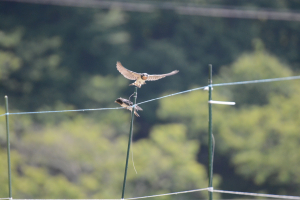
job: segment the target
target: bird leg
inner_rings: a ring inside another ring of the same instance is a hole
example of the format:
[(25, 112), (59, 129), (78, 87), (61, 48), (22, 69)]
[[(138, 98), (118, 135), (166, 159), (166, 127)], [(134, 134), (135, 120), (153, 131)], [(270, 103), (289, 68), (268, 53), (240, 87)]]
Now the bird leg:
[(136, 93), (134, 93), (130, 95), (128, 99), (130, 102), (130, 98)]
[(130, 98), (134, 95), (136, 96), (133, 96), (137, 98), (137, 92), (135, 92), (129, 96), (129, 100), (130, 102)]
[(137, 92), (132, 93), (136, 95), (133, 97), (137, 98)]

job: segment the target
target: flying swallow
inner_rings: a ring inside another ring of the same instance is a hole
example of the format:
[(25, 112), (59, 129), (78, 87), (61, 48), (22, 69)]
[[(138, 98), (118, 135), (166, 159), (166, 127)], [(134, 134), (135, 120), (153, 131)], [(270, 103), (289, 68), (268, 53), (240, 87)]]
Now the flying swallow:
[(137, 73), (129, 70), (122, 66), (123, 65), (119, 62), (117, 62), (116, 66), (118, 71), (126, 78), (130, 80), (135, 80), (135, 82), (129, 85), (133, 85), (139, 87), (140, 89), (142, 85), (147, 83), (144, 82), (147, 81), (154, 81), (158, 80), (167, 76), (170, 76), (175, 74), (179, 72), (178, 70), (175, 70), (169, 73), (165, 74), (156, 74), (152, 75), (145, 73)]
[[(121, 98), (116, 99), (115, 102), (119, 104), (123, 107), (124, 107), (129, 110), (130, 110), (131, 112), (133, 107), (129, 107), (133, 105), (133, 102), (130, 101), (126, 99), (119, 97)], [(142, 111), (143, 109), (137, 105), (135, 107), (134, 114), (138, 117), (140, 117), (136, 111), (138, 110)]]

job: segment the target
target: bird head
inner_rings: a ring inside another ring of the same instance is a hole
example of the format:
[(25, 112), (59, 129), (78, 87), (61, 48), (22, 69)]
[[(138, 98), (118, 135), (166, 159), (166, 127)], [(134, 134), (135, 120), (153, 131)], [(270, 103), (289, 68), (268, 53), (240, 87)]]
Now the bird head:
[(120, 99), (122, 98), (119, 98), (115, 100), (115, 103), (122, 104), (124, 102)]
[(145, 80), (147, 79), (149, 75), (147, 73), (143, 73), (141, 76), (142, 79)]

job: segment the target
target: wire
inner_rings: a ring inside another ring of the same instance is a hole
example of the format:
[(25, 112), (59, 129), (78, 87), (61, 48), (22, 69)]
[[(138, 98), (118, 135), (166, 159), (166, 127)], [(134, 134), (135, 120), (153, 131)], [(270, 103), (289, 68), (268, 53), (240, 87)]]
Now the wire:
[[(130, 200), (148, 198), (164, 196), (181, 194), (188, 193), (196, 192), (201, 191), (206, 191), (206, 190), (211, 192), (218, 193), (236, 194), (239, 195), (255, 196), (264, 197), (276, 198), (287, 199), (300, 199), (300, 196), (296, 196), (280, 195), (268, 194), (256, 193), (242, 192), (232, 191), (220, 190), (216, 190), (211, 187), (207, 187), (209, 188), (205, 188), (190, 190), (177, 192), (169, 193), (154, 195), (138, 197), (126, 198), (124, 199)], [(92, 200), (121, 200), (119, 199), (89, 199)], [(54, 199), (57, 200), (72, 200), (70, 199)], [(0, 198), (1, 199), (11, 199), (13, 198)], [(24, 200), (22, 199), (13, 199), (15, 200)], [(79, 200), (84, 200), (82, 199), (76, 199)], [(32, 200), (30, 199), (25, 199), (28, 200)], [(38, 199), (33, 199), (36, 200)], [(86, 200), (88, 200), (87, 198)]]
[(12, 199), (11, 197), (11, 200), (124, 200), (122, 199)]
[(16, 115), (33, 114), (37, 114), (54, 113), (71, 112), (77, 112), (92, 111), (107, 110), (124, 109), (124, 107), (118, 107), (114, 108), (102, 108), (88, 109), (84, 109), (70, 110), (66, 110), (50, 111), (45, 111), (29, 112), (23, 112), (11, 113), (7, 113), (0, 115), (1, 118), (1, 116), (10, 115)]
[(189, 190), (185, 191), (170, 193), (161, 194), (157, 195), (153, 195), (140, 197), (127, 198), (125, 198), (129, 200), (146, 198), (157, 197), (161, 196), (174, 195), (186, 193), (189, 193), (208, 190), (211, 188), (203, 188), (201, 189)]
[[(245, 84), (258, 83), (269, 82), (280, 81), (293, 80), (300, 79), (300, 76), (293, 76), (289, 77), (277, 78), (267, 79), (255, 80), (247, 81), (233, 82), (227, 83), (213, 84), (210, 86), (221, 86), (238, 85)], [(180, 92), (164, 96), (152, 99), (136, 104), (137, 105), (150, 102), (152, 101), (161, 99), (172, 96), (189, 92), (193, 91), (207, 88), (210, 85), (206, 85), (208, 86), (205, 86), (188, 90), (187, 90)]]
[(197, 90), (203, 89), (208, 86), (203, 86), (205, 87), (200, 87), (188, 90), (183, 91), (181, 92), (175, 93), (168, 95), (152, 99), (135, 104), (138, 105), (146, 103), (157, 100), (162, 99), (168, 97), (174, 96), (176, 95), (185, 93)]
[(293, 196), (283, 195), (265, 194), (257, 193), (239, 192), (233, 191), (219, 190), (215, 190), (211, 187), (207, 187), (209, 188), (204, 188), (200, 189), (190, 190), (178, 192), (161, 194), (157, 195), (144, 196), (140, 197), (126, 198), (126, 199), (130, 200), (146, 198), (157, 197), (161, 196), (174, 195), (186, 193), (196, 192), (200, 191), (204, 191), (206, 190), (211, 192), (222, 193), (234, 194), (243, 195), (254, 196), (267, 197), (274, 198), (291, 199), (300, 199), (300, 196)]
[[(279, 81), (283, 81), (300, 79), (300, 76), (292, 76), (290, 77), (277, 78), (267, 79), (255, 80), (247, 81), (233, 82), (225, 83), (213, 84), (210, 86), (220, 86), (239, 85), (243, 84), (262, 83)], [(7, 113), (0, 115), (1, 118), (1, 116), (10, 115), (14, 115), (33, 114), (52, 113), (71, 112), (79, 112), (90, 111), (109, 110), (120, 109), (124, 109), (124, 107), (117, 107), (115, 108), (104, 108), (86, 109), (68, 110), (48, 111), (27, 112)], [(131, 107), (142, 104), (161, 99), (177, 95), (203, 89), (207, 88), (209, 86), (202, 86), (204, 87), (200, 87), (175, 93), (152, 99), (141, 102), (136, 104), (132, 106)]]
[(258, 83), (269, 82), (280, 81), (293, 80), (300, 79), (300, 76), (293, 76), (289, 77), (278, 78), (266, 79), (255, 80), (247, 81), (242, 81), (238, 82), (224, 83), (216, 84), (212, 84), (212, 86), (223, 86), (234, 85), (247, 84)]
[[(140, 197), (126, 198), (129, 199), (138, 199), (154, 197), (172, 195), (201, 191), (206, 190), (212, 192), (235, 194), (243, 195), (258, 196), (275, 198), (294, 199), (300, 199), (300, 196), (275, 195), (271, 194), (250, 193), (246, 192), (227, 191), (225, 190), (214, 190), (213, 188), (209, 187), (210, 188), (205, 188), (193, 190), (189, 190), (180, 192), (168, 193), (156, 195), (146, 196)], [(234, 85), (247, 84), (256, 83), (271, 82), (278, 81), (293, 80), (300, 79), (300, 76), (292, 76), (290, 77), (277, 78), (269, 79), (255, 80), (249, 81), (245, 81), (226, 83), (214, 84), (208, 85), (211, 86), (223, 86)], [(0, 115), (0, 116), (11, 115), (31, 114), (46, 113), (53, 113), (70, 112), (87, 111), (108, 110), (120, 109), (124, 109), (124, 107), (117, 107), (115, 108), (104, 108), (86, 109), (70, 110), (48, 111), (29, 112), (7, 113)], [(202, 89), (204, 89), (209, 86), (203, 86), (205, 87), (200, 87), (175, 93), (152, 99), (142, 102), (139, 103), (132, 106), (133, 107), (137, 105), (147, 103), (152, 101), (161, 99), (185, 93)], [(213, 136), (213, 151), (214, 153), (215, 144), (215, 140)], [(1, 199), (12, 199), (10, 198), (0, 198)], [(133, 154), (132, 157), (133, 159)]]
[(84, 0), (4, 0), (10, 2), (33, 3), (39, 4), (54, 5), (63, 6), (86, 7), (96, 7), (106, 9), (110, 9), (114, 7), (120, 8), (125, 11), (136, 12), (147, 12), (145, 13), (153, 12), (157, 10), (173, 10), (179, 14), (186, 15), (202, 16), (211, 17), (236, 18), (246, 19), (273, 20), (300, 21), (300, 13), (296, 12), (277, 11), (268, 9), (252, 10), (247, 10), (242, 8), (238, 8), (216, 7), (199, 6), (199, 4), (180, 4), (169, 1), (168, 2), (164, 1), (163, 3), (159, 2), (146, 2), (140, 3), (140, 1), (124, 1)]
[(257, 193), (241, 192), (232, 191), (220, 190), (214, 190), (214, 189), (211, 191), (219, 193), (236, 194), (241, 195), (256, 196), (267, 197), (274, 198), (291, 199), (300, 199), (300, 196), (294, 196), (282, 195), (266, 194)]

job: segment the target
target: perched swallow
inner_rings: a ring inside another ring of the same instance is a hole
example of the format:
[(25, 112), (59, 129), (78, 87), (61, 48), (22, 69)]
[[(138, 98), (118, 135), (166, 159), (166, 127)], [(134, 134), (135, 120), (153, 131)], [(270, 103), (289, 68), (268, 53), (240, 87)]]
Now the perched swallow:
[(130, 80), (135, 80), (135, 82), (129, 85), (133, 85), (139, 87), (140, 89), (142, 85), (147, 83), (144, 82), (147, 81), (154, 81), (158, 80), (167, 76), (170, 76), (175, 74), (179, 72), (178, 70), (175, 70), (171, 72), (166, 74), (162, 74), (152, 75), (145, 73), (137, 73), (129, 70), (122, 66), (123, 65), (119, 62), (117, 62), (116, 66), (119, 72), (126, 78)]
[[(133, 102), (130, 101), (126, 99), (119, 97), (121, 98), (116, 99), (115, 102), (119, 104), (123, 107), (124, 107), (129, 110), (132, 111), (132, 107), (129, 107), (133, 105)], [(138, 117), (140, 117), (136, 111), (138, 110), (142, 111), (143, 109), (137, 105), (136, 106), (134, 112), (134, 114)]]

